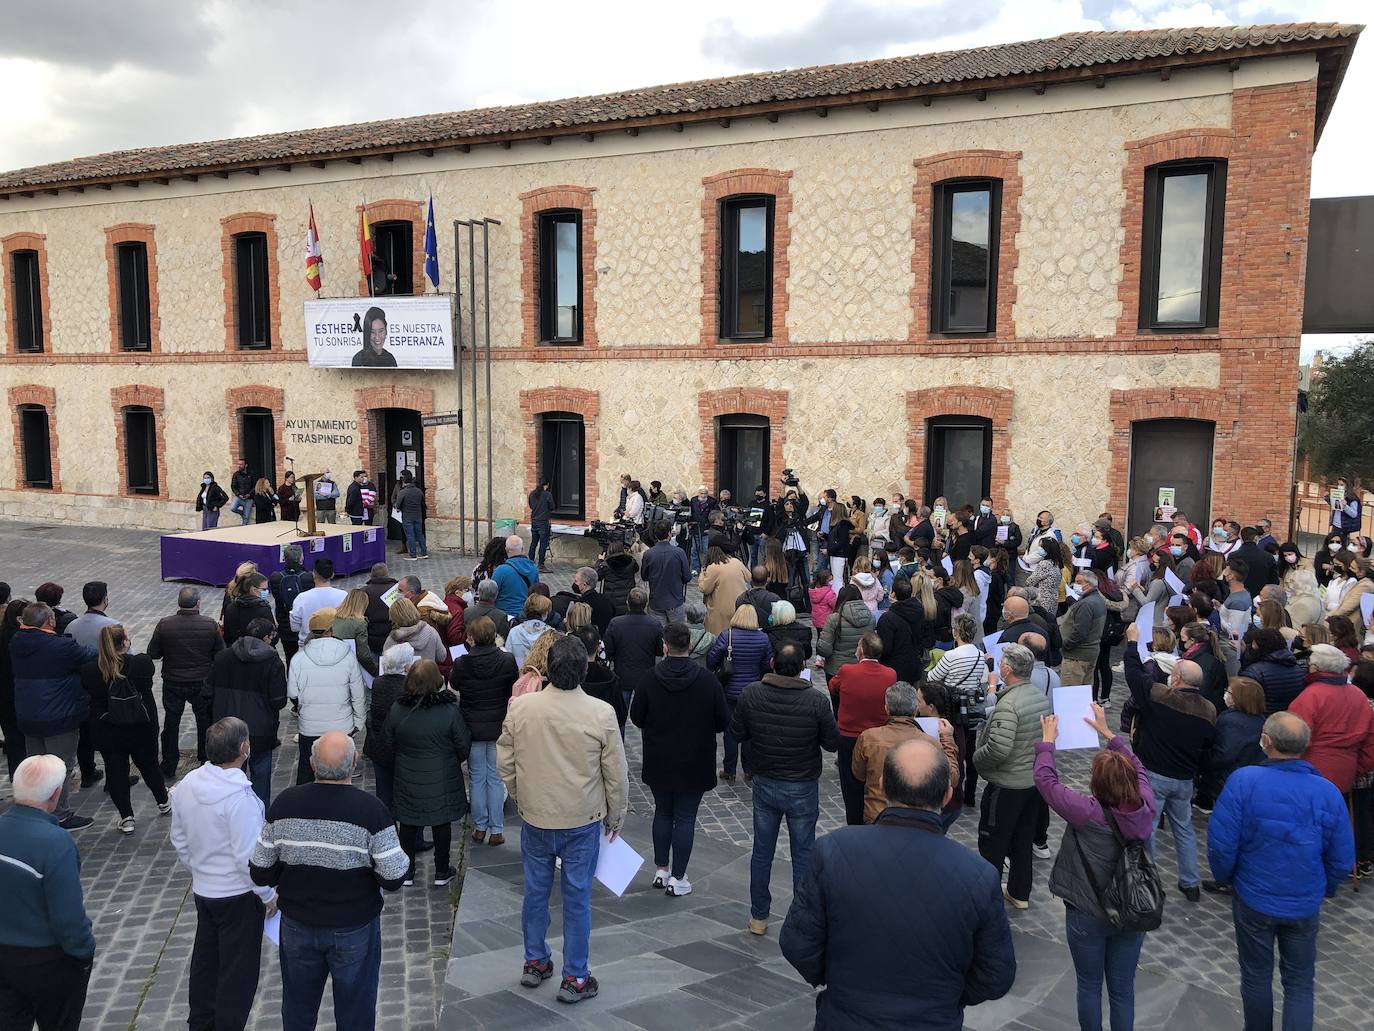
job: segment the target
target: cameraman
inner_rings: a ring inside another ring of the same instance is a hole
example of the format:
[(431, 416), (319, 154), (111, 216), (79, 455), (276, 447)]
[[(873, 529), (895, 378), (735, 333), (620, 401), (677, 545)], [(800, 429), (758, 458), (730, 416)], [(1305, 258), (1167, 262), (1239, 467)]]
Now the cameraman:
[(721, 507), (711, 512), (708, 520), (707, 549), (718, 547), (729, 557), (740, 558), (744, 523), (737, 518), (727, 519), (727, 512)]
[(691, 518), (690, 522), (692, 543), (690, 555), (691, 575), (696, 576), (705, 566), (706, 541), (709, 528), (709, 517), (718, 507), (717, 501), (709, 495), (706, 485), (699, 485), (695, 496), (691, 502)]

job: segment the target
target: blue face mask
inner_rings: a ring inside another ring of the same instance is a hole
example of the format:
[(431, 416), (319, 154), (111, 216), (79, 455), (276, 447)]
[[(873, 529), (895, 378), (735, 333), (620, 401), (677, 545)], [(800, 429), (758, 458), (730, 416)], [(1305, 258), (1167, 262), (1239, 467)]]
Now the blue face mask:
[(260, 595), (262, 599), (266, 600), (270, 598), (270, 591), (268, 588), (264, 588), (260, 591)]
[(1002, 515), (1000, 521), (1003, 525), (1009, 525), (1011, 522), (1011, 517), (1007, 515)]
[(1174, 545), (1170, 547), (1170, 551), (1173, 557), (1181, 557), (1184, 553), (1185, 550), (1183, 546)]
[(1227, 534), (1225, 529), (1221, 527), (1213, 528), (1212, 534), (1215, 539), (1220, 540), (1225, 540)]
[(1043, 560), (1047, 557), (1045, 551), (1041, 548), (1037, 548), (1033, 554), (1036, 560)]
[(989, 506), (980, 505), (980, 513), (984, 515), (990, 514), (992, 508)]
[(211, 478), (207, 477), (202, 480), (203, 485), (209, 485), (213, 482)]
[(1083, 539), (1079, 533), (1073, 533), (1071, 536), (1071, 542), (1075, 547), (1081, 544)]

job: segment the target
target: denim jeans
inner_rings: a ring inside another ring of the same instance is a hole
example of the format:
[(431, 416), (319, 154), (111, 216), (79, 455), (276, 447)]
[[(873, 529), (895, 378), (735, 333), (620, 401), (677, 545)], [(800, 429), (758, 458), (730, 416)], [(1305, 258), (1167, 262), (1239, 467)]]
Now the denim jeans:
[(537, 565), (543, 568), (551, 540), (551, 530), (549, 525), (530, 527), (530, 542), (527, 556), (532, 559), (536, 559), (536, 550), (538, 550)]
[(1314, 1023), (1314, 979), (1320, 911), (1302, 919), (1272, 917), (1248, 907), (1236, 893), (1232, 899), (1234, 923), (1241, 977), (1241, 992), (1246, 1031), (1269, 1031), (1273, 1026), (1274, 1008), (1272, 986), (1275, 939), (1278, 943), (1281, 981), (1284, 991), (1282, 1031), (1310, 1031)]
[(1080, 1031), (1101, 1031), (1102, 1025), (1101, 987), (1105, 976), (1109, 1000), (1110, 1026), (1113, 1031), (1129, 1031), (1134, 1024), (1134, 979), (1145, 933), (1117, 930), (1091, 914), (1066, 905), (1066, 939), (1073, 960), (1077, 981), (1077, 1011)]
[(251, 498), (234, 497), (230, 506), (230, 510), (240, 516), (242, 524), (246, 525), (249, 523), (253, 513), (253, 503)]
[(421, 520), (405, 520), (402, 525), (410, 557), (417, 557), (417, 546), (419, 555), (428, 555), (427, 544)]
[(380, 915), (362, 926), (350, 928), (316, 927), (300, 923), (283, 914), (281, 921), (279, 958), (282, 978), (282, 1026), (285, 1031), (311, 1031), (315, 1028), (326, 979), (331, 978), (335, 1025), (338, 1031), (370, 1031), (374, 1028), (381, 955)]
[(793, 895), (797, 895), (808, 868), (814, 841), (819, 808), (818, 780), (784, 781), (756, 775), (752, 780), (753, 798), (753, 842), (750, 884), (751, 916), (762, 921), (769, 917), (772, 898), (770, 890), (771, 869), (782, 820), (786, 818), (792, 855)]
[(550, 922), (549, 901), (556, 869), (555, 860), (561, 859), (561, 891), (563, 903), (563, 977), (584, 978), (588, 976), (589, 951), (591, 927), (591, 886), (599, 854), (602, 825), (599, 821), (570, 829), (541, 829), (525, 823), (521, 832), (521, 850), (525, 883), (522, 911), (522, 930), (525, 960), (543, 962), (552, 958), (546, 935)]
[(695, 823), (703, 791), (675, 791), (651, 787), (655, 807), (652, 824), (652, 835), (655, 867), (662, 868), (670, 868), (671, 876), (680, 880), (684, 878), (694, 843)]
[(504, 784), (497, 771), (495, 741), (472, 741), (468, 759), (470, 780), (471, 809), (474, 829), (497, 834), (504, 833), (503, 808), (506, 795)]
[(1191, 802), (1193, 794), (1193, 781), (1165, 777), (1147, 770), (1148, 777), (1157, 799), (1158, 808), (1155, 816), (1154, 831), (1149, 844), (1151, 859), (1155, 858), (1155, 845), (1163, 816), (1167, 815), (1172, 830), (1179, 873), (1179, 886), (1185, 888), (1199, 886), (1200, 882), (1196, 835), (1191, 821)]
[(761, 535), (757, 535), (749, 546), (749, 565), (752, 571), (753, 566), (762, 564), (766, 538)]
[(251, 751), (246, 771), (255, 794), (260, 798), (265, 808), (270, 805), (274, 752), (269, 749)]
[(689, 552), (690, 573), (695, 576), (705, 567), (705, 555), (707, 548), (707, 536), (698, 530), (694, 530), (691, 535), (691, 546)]
[(204, 508), (202, 514), (202, 530), (209, 530), (217, 527), (219, 519), (220, 513), (219, 509), (214, 509)]

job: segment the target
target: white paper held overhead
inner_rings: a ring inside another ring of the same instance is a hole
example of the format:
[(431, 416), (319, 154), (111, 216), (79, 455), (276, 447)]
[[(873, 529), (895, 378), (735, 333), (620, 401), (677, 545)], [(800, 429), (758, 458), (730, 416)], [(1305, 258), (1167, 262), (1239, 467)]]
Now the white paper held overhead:
[(1150, 650), (1153, 634), (1156, 602), (1151, 601), (1142, 605), (1136, 618), (1135, 625), (1138, 635), (1137, 650), (1142, 662), (1147, 662), (1150, 658)]
[(1360, 601), (1361, 612), (1365, 625), (1368, 626), (1373, 615), (1374, 617), (1374, 594), (1367, 593), (1361, 596)]
[(1092, 718), (1092, 685), (1073, 685), (1056, 688), (1052, 693), (1052, 703), (1054, 714), (1059, 718), (1056, 750), (1091, 748), (1096, 749), (1099, 745), (1098, 735), (1095, 729), (1083, 722), (1085, 718)]

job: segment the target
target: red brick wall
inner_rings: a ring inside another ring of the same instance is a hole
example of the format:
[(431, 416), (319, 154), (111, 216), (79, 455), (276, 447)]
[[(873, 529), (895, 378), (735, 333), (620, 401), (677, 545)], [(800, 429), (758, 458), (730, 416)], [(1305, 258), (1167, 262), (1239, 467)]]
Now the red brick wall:
[(1020, 226), (1019, 202), (1023, 188), (1019, 168), (1022, 151), (964, 150), (931, 155), (916, 160), (913, 193), (915, 208), (912, 229), (914, 243), (910, 298), (912, 318), (909, 334), (911, 341), (940, 341), (952, 337), (930, 333), (931, 243), (933, 212), (933, 186), (949, 179), (978, 177), (1001, 180), (1002, 185), (998, 256), (996, 324), (992, 339), (1015, 340), (1016, 331), (1012, 316), (1016, 296), (1015, 273), (1019, 258), (1016, 239)]
[(787, 317), (789, 304), (788, 291), (791, 199), (790, 182), (793, 172), (744, 167), (703, 178), (704, 193), (701, 206), (703, 223), (701, 278), (701, 342), (703, 346), (720, 343), (719, 328), (720, 238), (719, 205), (726, 197), (747, 194), (768, 194), (774, 197), (772, 316), (770, 341), (774, 345), (786, 345), (788, 341)]
[(280, 328), (281, 312), (277, 233), (275, 229), (275, 215), (261, 212), (244, 212), (221, 218), (222, 274), (224, 305), (223, 317), (226, 336), (225, 349), (232, 354), (240, 352), (236, 322), (234, 273), (236, 264), (234, 255), (233, 238), (236, 234), (248, 232), (263, 232), (266, 240), (271, 340), (271, 352), (283, 350)]
[(24, 355), (23, 357), (41, 361), (49, 359), (54, 347), (51, 330), (51, 312), (46, 245), (46, 235), (32, 232), (19, 232), (0, 238), (0, 259), (3, 263), (3, 268), (0, 272), (5, 285), (5, 301), (7, 316), (5, 325), (7, 341), (3, 352), (9, 355), (17, 355), (17, 329), (12, 258), (14, 251), (34, 250), (37, 254), (42, 315), (43, 355)]
[[(535, 485), (540, 474), (539, 438), (541, 426), (540, 414), (551, 412), (570, 412), (582, 415), (584, 427), (584, 478), (583, 487), (585, 518), (589, 520), (600, 517), (596, 507), (599, 500), (599, 391), (569, 387), (548, 387), (519, 391), (521, 419), (525, 434), (523, 495)], [(529, 516), (526, 509), (521, 518)]]
[[(699, 465), (700, 479), (714, 496), (717, 490), (717, 436), (715, 420), (719, 415), (748, 414), (769, 418), (770, 476), (777, 477), (786, 466), (785, 454), (789, 392), (785, 390), (768, 390), (755, 388), (735, 387), (699, 392), (698, 401), (702, 452)], [(696, 485), (688, 484), (683, 488), (693, 495)]]
[[(522, 210), (520, 227), (522, 346), (539, 347), (539, 241), (537, 214), (552, 210), (576, 210), (581, 213), (582, 347), (593, 348), (598, 344), (596, 329), (596, 288), (597, 284), (596, 247), (596, 210), (593, 204), (594, 188), (572, 185), (559, 185), (538, 188), (521, 194)], [(557, 357), (561, 345), (551, 348), (552, 357)]]
[[(165, 501), (168, 497), (165, 436), (164, 393), (161, 388), (142, 385), (131, 385), (111, 388), (111, 398), (115, 427), (116, 446), (115, 457), (119, 475), (119, 495), (127, 497)], [(155, 495), (134, 493), (130, 489), (127, 478), (126, 447), (123, 409), (133, 406), (149, 407), (155, 415), (156, 457), (159, 492)]]
[(1004, 508), (1010, 478), (1008, 455), (1010, 440), (1009, 426), (1013, 404), (1013, 393), (1010, 389), (968, 386), (946, 386), (906, 392), (906, 401), (909, 441), (907, 459), (907, 495), (928, 503), (934, 499), (924, 498), (927, 443), (927, 420), (941, 416), (969, 416), (989, 419), (992, 424), (992, 460), (990, 491), (996, 509)]
[[(424, 285), (427, 281), (424, 276), (424, 244), (426, 229), (425, 213), (421, 202), (401, 199), (387, 199), (369, 202), (366, 207), (370, 228), (384, 221), (409, 221), (412, 225), (412, 281), (414, 295), (424, 294)], [(368, 280), (362, 273), (359, 251), (358, 276), (358, 294), (365, 297), (370, 295)], [(363, 207), (360, 203), (355, 209), (355, 218), (361, 215)], [(373, 228), (373, 239), (375, 244), (375, 228)], [(304, 277), (304, 264), (301, 268)]]
[(273, 415), (274, 445), (276, 460), (282, 468), (285, 454), (284, 439), (284, 389), (255, 384), (225, 390), (226, 413), (230, 430), (230, 467), (234, 466), (242, 454), (242, 415), (240, 410), (244, 408), (257, 407), (269, 409)]
[(124, 223), (104, 228), (109, 301), (110, 343), (111, 353), (122, 353), (120, 320), (119, 271), (116, 248), (118, 244), (129, 242), (141, 242), (146, 246), (149, 311), (149, 350), (142, 354), (154, 354), (160, 352), (160, 324), (155, 232), (154, 225), (135, 223)]
[(15, 461), (15, 487), (19, 490), (30, 490), (25, 481), (20, 405), (39, 405), (46, 409), (48, 418), (50, 459), (52, 483), (51, 491), (61, 492), (61, 485), (59, 465), (56, 397), (55, 390), (51, 387), (28, 384), (8, 388), (8, 399), (13, 425), (13, 442)]

